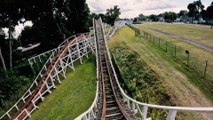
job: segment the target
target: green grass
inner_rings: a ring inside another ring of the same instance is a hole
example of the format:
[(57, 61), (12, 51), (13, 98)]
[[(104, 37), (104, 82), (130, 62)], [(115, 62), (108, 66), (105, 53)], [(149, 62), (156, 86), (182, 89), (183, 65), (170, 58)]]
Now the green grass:
[[(163, 31), (177, 34), (181, 36), (190, 38), (189, 36), (186, 36), (186, 34), (190, 34), (191, 36), (191, 39), (195, 40), (201, 36), (200, 33), (204, 36), (204, 35), (207, 36), (206, 44), (211, 46), (213, 35), (213, 31), (209, 28), (205, 26), (200, 26), (184, 24), (175, 24), (157, 23), (145, 23), (143, 24), (134, 26), (138, 28), (139, 28), (143, 31), (145, 31), (168, 42), (172, 43), (174, 46), (174, 44), (179, 48), (177, 51), (179, 56), (181, 57), (182, 61), (186, 60), (185, 57), (185, 50), (188, 50), (190, 53), (190, 60), (192, 67), (198, 71), (200, 73), (199, 74), (203, 75), (205, 67), (205, 62), (208, 61), (207, 76), (206, 78), (210, 81), (213, 82), (213, 53), (210, 52), (201, 48), (195, 46), (170, 37), (170, 36), (165, 35), (149, 29), (145, 27), (147, 27), (161, 30)], [(198, 41), (200, 42), (204, 41), (202, 40), (203, 41)]]
[(104, 28), (104, 32), (106, 35), (109, 31), (111, 27), (109, 26), (108, 26)]
[(144, 22), (146, 23), (141, 26), (152, 28), (166, 32), (172, 33), (185, 37), (185, 38), (189, 38), (204, 44), (211, 46), (213, 46), (212, 37), (213, 39), (213, 31), (210, 27), (198, 25), (194, 25), (182, 23), (174, 23), (172, 24), (156, 22), (158, 23), (148, 23)]
[(61, 84), (57, 86), (56, 90), (53, 91), (53, 93), (46, 97), (45, 101), (43, 102), (39, 105), (39, 109), (32, 114), (32, 120), (72, 120), (85, 111), (89, 108), (93, 101), (95, 96), (96, 86), (96, 76), (95, 61), (95, 57), (93, 56), (88, 59), (84, 59), (84, 61), (82, 65), (76, 65), (76, 71), (69, 71), (67, 74), (67, 79), (63, 80)]
[[(142, 38), (136, 38), (135, 35), (134, 31), (127, 27), (123, 27), (125, 28), (122, 28), (117, 31), (115, 36), (109, 42), (110, 47), (111, 47), (116, 44), (118, 44), (118, 41), (122, 41), (126, 43), (132, 49), (137, 52), (140, 56), (159, 76), (159, 78), (162, 82), (169, 95), (171, 95), (172, 102), (173, 102), (178, 106), (212, 106), (213, 104), (211, 100), (207, 99), (207, 98), (201, 91), (192, 81), (193, 80), (189, 79), (187, 75), (182, 71), (178, 68), (183, 68), (178, 64), (171, 59), (163, 52), (157, 48), (153, 47), (153, 46), (149, 41)], [(192, 120), (201, 119), (198, 117), (190, 114), (186, 114), (187, 118), (187, 119)]]
[[(174, 105), (171, 101), (170, 97), (167, 93), (163, 86), (163, 85), (162, 81), (160, 81), (158, 76), (141, 58), (140, 60), (140, 55), (127, 46), (125, 42), (117, 42), (119, 43), (113, 45), (111, 48), (111, 52), (115, 61), (117, 67), (115, 68), (119, 68), (116, 70), (121, 72), (117, 72), (119, 73), (120, 79), (121, 84), (131, 97), (139, 101), (146, 103), (154, 104), (169, 105)], [(157, 111), (149, 109), (149, 114), (147, 114), (153, 118), (153, 120), (159, 120), (164, 119), (164, 115), (165, 117), (167, 113), (166, 111)]]

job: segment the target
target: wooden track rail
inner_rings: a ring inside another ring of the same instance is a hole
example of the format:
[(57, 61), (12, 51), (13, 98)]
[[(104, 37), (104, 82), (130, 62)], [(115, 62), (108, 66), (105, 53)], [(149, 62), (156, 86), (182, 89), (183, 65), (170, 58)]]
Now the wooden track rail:
[(102, 116), (97, 116), (97, 119), (105, 120), (106, 119), (110, 120), (114, 119), (118, 120), (122, 120), (126, 119), (127, 120), (134, 119), (134, 117), (130, 110), (126, 108), (126, 107), (123, 103), (122, 99), (120, 99), (121, 94), (120, 94), (118, 89), (116, 89), (116, 85), (115, 78), (112, 71), (112, 66), (109, 61), (108, 54), (106, 47), (106, 40), (104, 35), (102, 23), (100, 19), (95, 21), (96, 40), (97, 48), (98, 54), (97, 52), (98, 57), (99, 71), (99, 80), (102, 84), (103, 85), (99, 87), (103, 90), (98, 93), (100, 94), (102, 101), (99, 103), (102, 104), (102, 109), (100, 110), (101, 114), (97, 114)]

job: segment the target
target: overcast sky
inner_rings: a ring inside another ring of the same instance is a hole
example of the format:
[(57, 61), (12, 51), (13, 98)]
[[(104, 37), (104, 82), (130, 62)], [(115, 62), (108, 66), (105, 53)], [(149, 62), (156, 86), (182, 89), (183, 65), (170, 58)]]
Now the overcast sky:
[[(144, 15), (157, 14), (167, 11), (178, 12), (183, 9), (186, 10), (187, 10), (187, 5), (196, 0), (87, 0), (87, 2), (89, 6), (91, 12), (100, 13), (104, 13), (107, 11), (105, 10), (114, 6), (114, 5), (118, 5), (118, 6), (121, 10), (121, 18), (132, 18), (137, 16), (141, 13), (146, 14)], [(211, 4), (212, 0), (201, 0), (201, 1), (205, 6), (205, 8)]]

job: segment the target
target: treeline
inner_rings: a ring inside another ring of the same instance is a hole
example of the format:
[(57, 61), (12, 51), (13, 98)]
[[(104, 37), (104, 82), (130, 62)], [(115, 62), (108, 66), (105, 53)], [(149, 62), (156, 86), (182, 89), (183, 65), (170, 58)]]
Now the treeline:
[[(4, 37), (7, 35), (5, 33), (1, 34), (0, 46), (2, 53), (1, 59), (4, 59), (6, 68), (12, 69), (14, 64), (20, 59), (19, 57), (20, 55), (15, 56), (13, 54), (18, 46), (25, 46), (29, 44), (40, 43), (39, 50), (42, 52), (54, 48), (66, 38), (73, 34), (89, 31), (89, 9), (85, 1), (86, 0), (74, 0), (76, 1), (70, 0), (63, 1), (57, 0), (47, 0), (43, 1), (31, 0), (27, 2), (26, 0), (15, 1), (11, 0), (12, 1), (5, 1), (1, 2), (0, 17), (0, 28), (7, 28), (9, 29), (8, 33), (8, 37)], [(26, 27), (18, 38), (14, 38), (14, 34), (16, 34), (15, 29), (16, 26), (27, 21), (32, 21), (33, 25), (32, 27)], [(16, 57), (18, 59), (12, 59)]]
[[(27, 59), (35, 55), (54, 48), (58, 46), (64, 39), (70, 36), (78, 33), (89, 32), (89, 27), (92, 27), (92, 19), (95, 18), (102, 17), (103, 21), (113, 25), (115, 20), (119, 17), (120, 13), (120, 9), (116, 6), (107, 10), (106, 14), (99, 14), (91, 13), (87, 4), (85, 0), (20, 0), (1, 0), (0, 3), (0, 116), (15, 102), (16, 102), (25, 91), (32, 82), (34, 77), (33, 73), (28, 63)], [(16, 27), (22, 25), (30, 21), (32, 22), (32, 26), (25, 26), (20, 35), (17, 35)], [(23, 48), (28, 48), (33, 46), (38, 43), (41, 44), (37, 47), (32, 49), (25, 52), (23, 52)], [(3, 28), (9, 31), (3, 30)]]
[(206, 7), (202, 4), (201, 0), (199, 0), (188, 4), (187, 9), (189, 10), (182, 10), (178, 13), (172, 12), (165, 12), (157, 15), (153, 14), (146, 16), (142, 14), (141, 14), (134, 20), (143, 21), (147, 20), (156, 21), (161, 21), (162, 19), (162, 18), (166, 21), (170, 21), (170, 22), (174, 21), (178, 18), (182, 21), (184, 22), (188, 20), (189, 21), (198, 20), (196, 21), (201, 21), (205, 20), (207, 22), (211, 23), (213, 19), (213, 1), (208, 7), (204, 8)]
[[(0, 116), (15, 102), (20, 98), (33, 80), (33, 74), (31, 70), (27, 61), (28, 58), (36, 54), (38, 54), (53, 48), (57, 47), (63, 40), (71, 35), (75, 34), (89, 31), (89, 26), (92, 26), (89, 9), (87, 3), (86, 5), (86, 0), (68, 0), (64, 1), (58, 0), (1, 0), (0, 3)], [(33, 26), (26, 26), (23, 30), (20, 35), (15, 35), (17, 34), (16, 27), (22, 25), (28, 21), (32, 21)], [(20, 47), (29, 47), (37, 43), (40, 43), (40, 45), (34, 49), (25, 52), (16, 48)], [(8, 29), (8, 32), (3, 30), (3, 28)]]
[(114, 8), (107, 9), (105, 14), (101, 13), (100, 14), (92, 13), (91, 16), (92, 18), (96, 18), (96, 19), (100, 17), (101, 17), (103, 22), (108, 23), (106, 24), (114, 25), (115, 20), (118, 19), (120, 14), (121, 14), (120, 9), (116, 4), (115, 6), (112, 7)]

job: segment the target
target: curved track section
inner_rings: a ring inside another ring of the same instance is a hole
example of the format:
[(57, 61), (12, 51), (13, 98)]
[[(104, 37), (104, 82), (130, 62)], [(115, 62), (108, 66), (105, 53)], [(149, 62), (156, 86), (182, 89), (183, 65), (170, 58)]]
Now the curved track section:
[(68, 66), (69, 67), (74, 70), (75, 70), (74, 65), (73, 63), (79, 59), (82, 64), (82, 60), (84, 56), (88, 56), (89, 51), (94, 51), (95, 46), (94, 37), (89, 37), (91, 36), (87, 33), (84, 34), (81, 34), (74, 36), (69, 39), (65, 40), (62, 44), (60, 44), (58, 48), (54, 49), (54, 50), (49, 58), (46, 62), (36, 78), (30, 87), (27, 91), (15, 104), (15, 105), (10, 108), (0, 119), (8, 119), (19, 120), (23, 120), (31, 116), (31, 113), (37, 108), (38, 108), (37, 104), (41, 101), (44, 101), (47, 94), (50, 94), (52, 89), (56, 88), (57, 84), (61, 83), (61, 77), (67, 78), (66, 77), (65, 73)]

